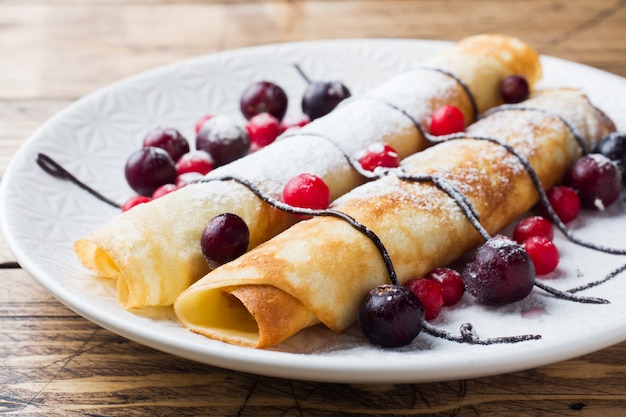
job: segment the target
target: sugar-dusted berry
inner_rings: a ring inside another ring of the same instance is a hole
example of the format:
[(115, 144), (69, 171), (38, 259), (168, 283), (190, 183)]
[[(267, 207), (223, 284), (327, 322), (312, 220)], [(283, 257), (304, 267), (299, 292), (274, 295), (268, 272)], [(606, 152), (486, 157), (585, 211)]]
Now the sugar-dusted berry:
[(281, 121), (280, 124), (281, 133), (289, 131), (293, 131), (305, 126), (311, 121), (309, 117), (306, 114), (292, 115), (287, 114)]
[(395, 168), (399, 166), (399, 156), (395, 149), (386, 143), (379, 142), (369, 145), (358, 157), (358, 161), (363, 169), (369, 171), (373, 171), (377, 168)]
[(204, 175), (211, 171), (214, 166), (213, 160), (207, 151), (201, 150), (194, 150), (183, 155), (175, 164), (178, 178), (179, 177), (184, 174), (194, 172)]
[(578, 192), (582, 206), (589, 209), (603, 210), (618, 199), (622, 189), (622, 182), (621, 174), (616, 164), (602, 154), (589, 154), (578, 159), (568, 170), (564, 180), (564, 184), (574, 189)]
[(443, 306), (451, 306), (459, 302), (465, 291), (465, 286), (459, 272), (453, 269), (443, 267), (441, 268), (437, 268), (426, 274), (425, 279), (432, 280), (438, 282), (441, 288), (441, 292), (443, 299)]
[(247, 155), (250, 149), (250, 140), (246, 131), (232, 118), (224, 115), (220, 115), (212, 118), (203, 124), (196, 138), (196, 149), (205, 151), (211, 155), (215, 166), (221, 166)]
[(467, 290), (471, 294), (481, 303), (492, 305), (505, 304), (518, 301), (526, 297), (533, 290), (536, 273), (531, 258), (521, 245), (508, 238), (492, 238), (478, 248), (470, 260), (465, 266), (461, 274)]
[(274, 142), (281, 132), (280, 122), (277, 118), (266, 112), (251, 117), (246, 124), (246, 129), (251, 142), (258, 148), (266, 146)]
[(198, 119), (195, 124), (195, 132), (197, 135), (201, 129), (204, 123), (212, 118), (214, 116), (211, 114), (206, 114), (198, 118)]

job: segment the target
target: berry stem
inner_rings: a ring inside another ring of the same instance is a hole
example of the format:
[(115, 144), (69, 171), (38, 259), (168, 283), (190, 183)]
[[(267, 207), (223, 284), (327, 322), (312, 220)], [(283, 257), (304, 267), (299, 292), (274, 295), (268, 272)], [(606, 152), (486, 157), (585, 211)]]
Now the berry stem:
[(294, 64), (294, 67), (307, 84), (312, 84), (312, 81), (300, 66), (298, 63)]

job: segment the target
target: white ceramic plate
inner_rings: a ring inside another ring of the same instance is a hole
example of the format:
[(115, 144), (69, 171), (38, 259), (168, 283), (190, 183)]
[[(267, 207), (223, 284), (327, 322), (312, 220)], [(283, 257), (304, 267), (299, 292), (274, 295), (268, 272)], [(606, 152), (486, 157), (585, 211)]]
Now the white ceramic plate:
[[(237, 112), (239, 95), (248, 84), (261, 78), (275, 81), (287, 90), (291, 103), (289, 113), (297, 113), (305, 83), (292, 65), (297, 62), (312, 79), (333, 78), (342, 80), (357, 95), (399, 71), (417, 65), (448, 44), (441, 42), (409, 40), (340, 40), (272, 45), (220, 53), (162, 67), (111, 85), (76, 102), (38, 129), (15, 156), (2, 181), (2, 230), (19, 263), (43, 286), (65, 305), (88, 319), (127, 338), (170, 353), (212, 365), (271, 376), (333, 382), (419, 382), (468, 378), (526, 369), (566, 359), (601, 349), (626, 339), (626, 276), (622, 276), (584, 294), (610, 298), (609, 305), (590, 305), (557, 300), (537, 289), (523, 302), (500, 308), (485, 308), (474, 305), (469, 295), (456, 308), (445, 310), (434, 324), (457, 334), (460, 323), (471, 322), (482, 337), (538, 333), (543, 339), (510, 345), (471, 346), (420, 335), (411, 347), (398, 350), (384, 350), (369, 346), (355, 328), (338, 337), (319, 327), (308, 330), (273, 350), (258, 350), (227, 345), (192, 334), (178, 325), (170, 309), (157, 309), (134, 314), (119, 308), (110, 282), (91, 277), (79, 264), (72, 251), (73, 241), (105, 223), (118, 212), (71, 184), (49, 177), (35, 163), (35, 155), (41, 151), (55, 158), (70, 171), (112, 199), (123, 202), (132, 193), (124, 181), (123, 166), (128, 155), (138, 147), (145, 132), (158, 125), (174, 125), (192, 140), (194, 121), (204, 113)], [(545, 56), (543, 86), (568, 86), (580, 88), (624, 130), (626, 125), (626, 80), (598, 70)], [(557, 232), (557, 243), (562, 253), (562, 261), (549, 284), (564, 289), (599, 278), (626, 261), (626, 257), (604, 255), (566, 243)], [(617, 232), (626, 226), (622, 201), (602, 215), (583, 216), (572, 225), (580, 236), (626, 248), (626, 236)]]

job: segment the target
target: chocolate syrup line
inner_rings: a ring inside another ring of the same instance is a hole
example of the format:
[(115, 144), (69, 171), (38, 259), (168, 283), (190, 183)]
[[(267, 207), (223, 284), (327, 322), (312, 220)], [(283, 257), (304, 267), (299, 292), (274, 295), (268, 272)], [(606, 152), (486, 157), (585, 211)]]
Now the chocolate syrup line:
[[(331, 209), (318, 210), (293, 207), (269, 196), (254, 184), (249, 181), (233, 176), (226, 176), (218, 178), (205, 178), (191, 182), (198, 183), (216, 181), (234, 181), (246, 187), (261, 200), (284, 212), (297, 215), (328, 216), (338, 218), (345, 221), (357, 230), (367, 236), (374, 244), (382, 257), (390, 279), (393, 285), (397, 286), (401, 285), (399, 281), (389, 254), (381, 240), (372, 230), (349, 215), (340, 211)], [(482, 339), (475, 334), (472, 323), (465, 323), (461, 325), (460, 330), (461, 337), (456, 337), (445, 331), (434, 327), (424, 320), (421, 325), (423, 330), (430, 335), (451, 341), (462, 343), (485, 345), (515, 343), (539, 339), (543, 336), (530, 334)], [(476, 219), (472, 214), (472, 209), (466, 205), (466, 200), (458, 198), (462, 193), (446, 180), (440, 178), (428, 176), (406, 176), (400, 179), (418, 182), (430, 182), (447, 194), (457, 203), (463, 212), (471, 221)], [(476, 227), (481, 229), (488, 239), (489, 235), (478, 222)]]
[(424, 175), (420, 176), (411, 175), (401, 172), (397, 172), (396, 175), (399, 179), (404, 181), (421, 183), (428, 182), (433, 183), (437, 188), (445, 193), (456, 203), (467, 219), (481, 236), (485, 240), (489, 240), (491, 236), (484, 228), (479, 221), (479, 216), (476, 210), (467, 197), (454, 186), (450, 181), (437, 177)]
[(347, 154), (340, 145), (331, 138), (323, 134), (315, 132), (293, 132), (281, 136), (281, 140), (291, 138), (289, 137), (302, 136), (317, 137), (323, 139), (331, 144), (336, 147), (346, 160), (349, 164), (356, 172), (362, 176), (367, 179), (378, 179), (382, 175), (382, 171), (381, 173), (369, 171), (362, 168), (361, 164), (356, 161)]
[(599, 280), (595, 281), (579, 286), (566, 290), (569, 293), (574, 293), (588, 289), (592, 288), (610, 280), (626, 270), (626, 264), (625, 264), (618, 267), (612, 271), (603, 278)]
[(460, 327), (460, 332), (461, 336), (455, 336), (448, 332), (437, 328), (431, 325), (428, 321), (424, 320), (421, 329), (432, 336), (459, 343), (465, 343), (481, 345), (506, 344), (509, 344), (532, 340), (537, 340), (542, 338), (542, 336), (530, 334), (513, 336), (498, 337), (483, 339), (479, 338), (476, 334), (473, 325), (470, 323), (463, 323)]
[(85, 190), (100, 200), (116, 208), (121, 208), (121, 205), (109, 199), (84, 183), (62, 167), (61, 165), (48, 156), (42, 153), (38, 153), (36, 159), (36, 163), (47, 173), (56, 178), (69, 181), (73, 183), (84, 190)]
[[(407, 176), (398, 177), (403, 180), (415, 182), (431, 182), (438, 186), (438, 188), (450, 196), (461, 210), (466, 218), (485, 241), (491, 240), (491, 235), (486, 231), (477, 218), (472, 214), (476, 211), (468, 201), (461, 199), (457, 196), (464, 195), (448, 181), (437, 177), (423, 176)], [(534, 279), (534, 285), (541, 289), (562, 299), (575, 302), (597, 304), (606, 304), (610, 302), (605, 299), (594, 297), (588, 297), (574, 296), (571, 292), (563, 291), (557, 289), (546, 285)], [(478, 140), (484, 140), (495, 141), (497, 144), (504, 145), (495, 139), (489, 138), (482, 138)], [(533, 170), (532, 175), (536, 175)]]
[(475, 97), (468, 85), (463, 81), (459, 77), (453, 73), (447, 70), (438, 67), (422, 66), (421, 69), (436, 71), (449, 77), (456, 81), (461, 87), (469, 98), (473, 113), (473, 119), (477, 118), (479, 114), (478, 107), (476, 102)]
[(399, 281), (388, 252), (379, 237), (370, 229), (349, 215), (340, 211), (329, 209), (320, 210), (294, 207), (272, 197), (264, 192), (258, 187), (248, 180), (229, 175), (221, 177), (205, 178), (192, 181), (190, 184), (211, 182), (214, 181), (234, 181), (248, 188), (257, 198), (278, 209), (287, 213), (296, 215), (317, 216), (326, 216), (338, 218), (343, 220), (359, 231), (367, 236), (374, 244), (382, 257), (391, 281), (397, 286)]
[(537, 108), (516, 104), (506, 104), (488, 110), (480, 116), (480, 119), (486, 118), (493, 114), (505, 111), (513, 110), (532, 111), (541, 113), (555, 118), (562, 122), (571, 132), (578, 144), (582, 154), (586, 156), (589, 152), (588, 146), (584, 138), (575, 127), (575, 126), (562, 116), (556, 113), (541, 108)]

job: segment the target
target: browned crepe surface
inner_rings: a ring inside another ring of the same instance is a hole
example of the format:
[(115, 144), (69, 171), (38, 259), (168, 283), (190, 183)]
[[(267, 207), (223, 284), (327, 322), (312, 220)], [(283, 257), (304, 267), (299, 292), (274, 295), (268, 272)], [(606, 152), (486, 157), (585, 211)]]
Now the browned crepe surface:
[[(182, 294), (175, 304), (175, 311), (183, 324), (194, 331), (216, 339), (247, 346), (270, 347), (313, 323), (321, 322), (335, 331), (341, 331), (354, 322), (359, 302), (368, 290), (389, 280), (380, 254), (373, 243), (344, 220), (320, 217), (299, 223), (236, 260), (213, 271)], [(468, 138), (438, 144), (403, 161), (403, 170), (409, 174), (428, 175), (446, 179), (465, 195), (479, 214), (483, 226), (492, 235), (537, 203), (539, 193), (517, 157), (498, 144), (470, 137), (494, 137), (514, 147), (533, 167), (544, 188), (557, 184), (570, 164), (582, 154), (573, 132), (578, 133), (590, 147), (612, 128), (581, 92), (573, 90), (556, 90), (543, 93), (525, 103), (530, 109), (495, 112), (468, 128)], [(388, 250), (401, 282), (422, 276), (433, 268), (448, 264), (483, 240), (454, 201), (431, 183), (411, 183), (389, 175), (357, 188), (334, 203), (335, 208), (350, 215), (375, 232)], [(228, 305), (211, 303), (223, 293), (241, 301)], [(238, 319), (222, 322), (224, 317), (241, 317), (248, 323), (247, 331), (239, 332)]]

